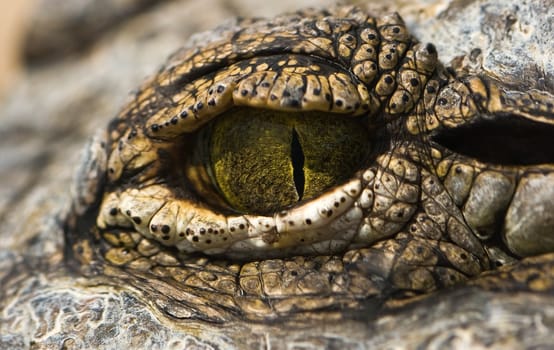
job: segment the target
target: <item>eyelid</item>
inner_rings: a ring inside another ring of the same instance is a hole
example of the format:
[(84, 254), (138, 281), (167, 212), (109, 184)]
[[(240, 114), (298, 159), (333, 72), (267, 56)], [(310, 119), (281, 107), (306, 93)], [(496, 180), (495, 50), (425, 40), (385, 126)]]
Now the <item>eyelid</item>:
[[(299, 55), (287, 56), (278, 55), (242, 61), (228, 67), (209, 78), (194, 82), (183, 88), (182, 92), (173, 97), (175, 106), (169, 106), (162, 108), (146, 121), (145, 126), (149, 137), (165, 139), (196, 131), (213, 118), (233, 106), (245, 106), (286, 111), (321, 111), (356, 116), (375, 111), (380, 104), (377, 98), (371, 95), (364, 84), (353, 79), (349, 74), (334, 66), (330, 66), (318, 58)], [(277, 67), (263, 63), (281, 59)]]
[[(363, 179), (356, 177), (346, 183), (328, 191), (313, 201), (282, 211), (271, 216), (240, 215), (236, 216), (226, 216), (215, 212), (191, 200), (173, 198), (170, 190), (163, 186), (149, 186), (142, 189), (129, 189), (119, 194), (112, 193), (102, 203), (96, 225), (102, 229), (111, 226), (133, 227), (145, 237), (156, 240), (163, 244), (173, 246), (185, 252), (199, 251), (210, 254), (224, 254), (239, 257), (252, 257), (258, 254), (278, 254), (282, 250), (304, 244), (314, 243), (327, 244), (331, 241), (341, 249), (349, 245), (356, 232), (362, 218), (362, 210), (355, 203), (362, 193)], [(351, 228), (341, 233), (336, 233), (346, 227)], [(304, 246), (311, 251), (314, 247)]]

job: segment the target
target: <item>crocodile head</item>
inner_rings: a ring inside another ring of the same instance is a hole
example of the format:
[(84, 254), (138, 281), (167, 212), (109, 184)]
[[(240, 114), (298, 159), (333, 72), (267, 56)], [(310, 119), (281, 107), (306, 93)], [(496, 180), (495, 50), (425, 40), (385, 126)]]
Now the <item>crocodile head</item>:
[(554, 251), (554, 153), (551, 146), (554, 133), (554, 97), (545, 91), (516, 91), (491, 78), (443, 67), (433, 44), (420, 43), (410, 35), (398, 14), (375, 18), (351, 7), (325, 12), (311, 11), (269, 20), (245, 21), (217, 39), (174, 54), (156, 76), (148, 80), (105, 130), (99, 133), (88, 148), (75, 187), (72, 219), (66, 225), (66, 260), (82, 274), (108, 279), (140, 290), (171, 318), (222, 321), (233, 319), (317, 318), (363, 310), (384, 302), (409, 297), (466, 281), (498, 266), (517, 262), (521, 257)]

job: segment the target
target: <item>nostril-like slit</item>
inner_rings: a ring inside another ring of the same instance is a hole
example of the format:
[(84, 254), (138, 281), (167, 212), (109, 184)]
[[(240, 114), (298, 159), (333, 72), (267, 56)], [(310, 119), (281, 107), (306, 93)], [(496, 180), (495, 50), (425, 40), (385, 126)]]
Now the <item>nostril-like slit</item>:
[(304, 172), (304, 153), (296, 131), (293, 127), (292, 131), (291, 152), (291, 159), (293, 167), (293, 177), (296, 189), (299, 199), (302, 200), (304, 192), (305, 181)]
[(455, 152), (478, 160), (482, 162), (503, 165), (532, 165), (554, 163), (554, 125), (533, 121), (517, 115), (498, 115), (490, 119), (484, 120), (447, 130), (442, 130), (432, 136), (432, 140), (445, 147)]

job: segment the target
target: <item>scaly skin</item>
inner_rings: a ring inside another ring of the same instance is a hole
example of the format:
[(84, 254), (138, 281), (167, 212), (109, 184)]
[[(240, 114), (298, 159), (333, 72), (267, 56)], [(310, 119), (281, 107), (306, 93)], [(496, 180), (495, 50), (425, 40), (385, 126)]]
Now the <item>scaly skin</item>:
[[(368, 300), (397, 300), (461, 283), (495, 267), (516, 261), (518, 257), (553, 251), (554, 168), (550, 151), (536, 157), (533, 151), (515, 151), (508, 157), (477, 152), (464, 143), (447, 148), (443, 145), (468, 127), (478, 143), (481, 125), (512, 123), (552, 133), (553, 96), (541, 91), (513, 92), (485, 77), (466, 75), (440, 65), (433, 44), (422, 44), (409, 35), (398, 14), (374, 19), (356, 8), (338, 8), (329, 12), (307, 12), (266, 21), (245, 21), (238, 29), (225, 32), (221, 40), (174, 54), (164, 68), (141, 88), (132, 102), (111, 123), (106, 133), (99, 133), (84, 164), (74, 207), (76, 219), (68, 224), (69, 261), (77, 260), (84, 274), (114, 276), (160, 300), (170, 298), (163, 308), (178, 318), (180, 304), (190, 317), (210, 321), (222, 321), (235, 318), (262, 321), (278, 318), (313, 317), (338, 309), (361, 310)], [(191, 175), (182, 169), (195, 152), (189, 141), (210, 120), (223, 117), (232, 106), (239, 106), (238, 113), (254, 113), (251, 107), (290, 112), (305, 111), (331, 112), (339, 119), (360, 116), (374, 136), (371, 162), (348, 181), (316, 197), (268, 215), (223, 211), (204, 200), (218, 201), (206, 188), (207, 176), (194, 166)], [(549, 137), (537, 133), (540, 148)]]
[[(321, 46), (317, 55), (298, 54), (296, 68), (301, 70), (307, 59), (320, 65), (321, 79), (343, 71), (350, 86), (341, 107), (367, 101), (373, 112), (339, 110), (332, 98), (336, 119), (370, 115), (365, 120), (371, 135), (371, 157), (347, 182), (361, 185), (346, 188), (339, 182), (335, 192), (322, 193), (288, 210), (298, 220), (297, 231), (277, 229), (279, 216), (261, 215), (277, 227), (268, 233), (253, 227), (249, 232), (260, 237), (215, 246), (216, 236), (199, 226), (189, 227), (201, 235), (186, 235), (186, 226), (169, 211), (158, 210), (153, 223), (146, 206), (167, 203), (180, 214), (197, 211), (207, 218), (216, 216), (227, 225), (227, 216), (243, 216), (221, 208), (217, 191), (200, 191), (195, 187), (204, 184), (185, 173), (189, 186), (170, 182), (164, 169), (184, 168), (196, 150), (188, 142), (172, 164), (159, 155), (172, 155), (178, 135), (196, 127), (171, 119), (190, 105), (202, 120), (228, 118), (231, 99), (248, 105), (233, 111), (251, 116), (250, 104), (262, 103), (266, 110), (285, 109), (284, 114), (308, 110), (307, 105), (271, 106), (271, 99), (261, 102), (251, 95), (230, 89), (211, 111), (214, 115), (198, 113), (198, 103), (210, 87), (197, 84), (210, 75), (207, 69), (179, 82), (167, 76), (170, 67), (211, 65), (203, 50), (211, 48), (220, 53), (221, 65), (216, 68), (236, 86), (251, 76), (246, 65), (258, 66), (248, 57), (234, 74), (230, 71), (234, 57), (214, 40), (205, 41), (195, 50), (178, 52), (159, 75), (151, 79), (106, 131), (100, 132), (85, 152), (69, 213), (44, 205), (48, 215), (43, 227), (30, 217), (27, 229), (38, 233), (18, 250), (0, 252), (0, 348), (274, 348), (406, 348), (547, 347), (554, 342), (554, 253), (519, 259), (551, 249), (552, 154), (547, 152), (552, 131), (552, 95), (548, 92), (529, 91), (522, 93), (485, 75), (476, 75), (419, 60), (433, 57), (431, 47), (410, 37), (394, 68), (377, 60), (379, 72), (366, 86), (363, 70), (354, 71), (352, 60), (319, 59), (314, 56), (342, 52), (349, 58), (348, 50), (336, 45)], [(227, 44), (233, 38), (237, 44), (229, 49), (246, 51), (249, 30), (255, 47), (262, 32), (275, 37), (274, 45), (294, 49), (283, 41), (294, 41), (294, 35), (278, 35), (279, 30), (304, 24), (297, 16), (284, 16), (271, 21), (240, 21), (238, 29), (228, 29), (215, 39)], [(311, 215), (327, 200), (358, 188), (343, 211), (331, 213), (332, 223)], [(355, 28), (364, 26), (365, 14), (347, 9), (332, 10), (333, 18), (350, 15)], [(420, 85), (420, 94), (407, 109), (395, 114), (404, 102), (402, 89), (416, 95)], [(199, 87), (175, 106), (167, 102), (186, 88)], [(127, 209), (121, 200), (126, 189), (140, 190)], [(306, 89), (310, 109), (329, 108)], [(402, 69), (405, 59), (419, 48), (428, 52)], [(379, 90), (388, 72), (393, 78), (394, 91)], [(395, 15), (377, 20), (377, 24), (392, 20), (402, 35), (404, 27)], [(336, 239), (333, 244), (317, 242), (317, 231)], [(279, 86), (301, 87), (303, 83), (290, 79)], [(344, 29), (353, 34), (357, 46), (362, 40), (355, 29)], [(167, 117), (154, 114), (167, 106)], [(160, 89), (159, 83), (166, 81), (172, 89)], [(186, 61), (187, 53), (202, 60)], [(180, 238), (178, 228), (185, 228), (185, 239)], [(379, 44), (375, 53), (386, 53)], [(343, 218), (342, 231), (335, 223)], [(436, 83), (434, 93), (426, 89)], [(312, 11), (306, 17), (322, 15)], [(410, 78), (419, 79), (415, 87)]]

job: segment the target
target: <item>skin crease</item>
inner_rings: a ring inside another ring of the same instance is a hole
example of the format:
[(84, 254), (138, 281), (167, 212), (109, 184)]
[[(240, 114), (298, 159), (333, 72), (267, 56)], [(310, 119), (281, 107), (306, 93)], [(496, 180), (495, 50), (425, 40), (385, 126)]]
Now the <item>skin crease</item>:
[[(461, 347), (460, 338), (478, 345), (484, 333), (509, 345), (535, 339), (535, 344), (548, 340), (548, 332), (539, 326), (523, 332), (523, 340), (509, 336), (513, 329), (523, 329), (526, 321), (539, 319), (548, 313), (550, 259), (548, 255), (530, 259), (482, 275), (486, 260), (510, 262), (502, 246), (488, 246), (482, 239), (472, 240), (466, 232), (488, 232), (480, 227), (468, 229), (454, 220), (446, 220), (449, 236), (443, 236), (436, 204), (428, 198), (440, 198), (442, 206), (453, 192), (457, 195), (447, 207), (451, 216), (458, 207), (462, 216), (469, 212), (478, 194), (496, 184), (509, 184), (516, 191), (518, 203), (525, 203), (531, 194), (540, 208), (549, 193), (533, 188), (549, 188), (549, 176), (540, 175), (545, 171), (511, 174), (506, 164), (495, 164), (492, 168), (456, 155), (449, 155), (439, 148), (429, 149), (430, 158), (416, 159), (423, 154), (409, 142), (419, 140), (420, 120), (407, 117), (404, 132), (392, 141), (394, 152), (375, 156), (375, 165), (357, 175), (363, 189), (352, 199), (368, 220), (362, 219), (352, 241), (365, 246), (376, 233), (402, 226), (409, 230), (385, 239), (377, 237), (378, 243), (332, 255), (304, 254), (288, 256), (286, 247), (277, 259), (230, 259), (176, 252), (155, 239), (146, 239), (135, 230), (137, 216), (147, 225), (154, 222), (133, 211), (128, 218), (123, 208), (114, 218), (118, 222), (95, 230), (96, 211), (86, 213), (99, 190), (108, 199), (119, 185), (98, 187), (93, 181), (108, 168), (100, 169), (92, 163), (107, 164), (110, 154), (102, 144), (107, 137), (100, 133), (89, 149), (81, 170), (80, 195), (74, 201), (80, 230), (90, 230), (90, 236), (74, 235), (72, 219), (66, 221), (68, 240), (75, 243), (67, 253), (65, 266), (72, 266), (87, 292), (72, 289), (72, 300), (78, 304), (65, 303), (66, 309), (89, 310), (88, 298), (107, 287), (123, 291), (127, 299), (121, 299), (122, 310), (138, 317), (149, 330), (135, 333), (134, 339), (180, 339), (172, 344), (214, 344), (251, 348), (262, 339), (278, 348), (276, 341), (281, 333), (287, 344), (306, 341), (306, 334), (319, 334), (322, 342), (338, 342), (340, 346), (356, 344), (376, 344), (367, 339), (367, 334), (378, 334), (385, 339), (389, 334), (406, 334), (402, 341), (413, 345), (419, 343), (408, 329), (416, 324), (428, 347), (437, 342), (429, 342), (426, 324), (435, 324), (437, 315), (449, 314), (449, 324), (458, 322), (457, 313), (465, 309), (488, 311), (500, 319), (511, 312), (509, 307), (496, 308), (489, 303), (510, 298), (512, 307), (517, 308), (525, 295), (525, 310), (511, 311), (520, 316), (499, 331), (490, 333), (487, 323), (471, 318), (464, 330), (449, 327), (450, 340)], [(464, 96), (464, 86), (470, 86), (470, 91), (482, 91), (474, 80), (460, 85), (447, 85), (433, 101), (447, 98), (447, 104), (433, 108), (437, 119), (427, 118), (425, 127), (431, 130), (443, 130), (432, 122), (448, 116), (450, 97)], [(175, 193), (153, 185), (138, 196), (126, 194), (128, 200), (165, 203)], [(96, 300), (106, 307), (89, 309), (102, 311), (99, 321), (87, 322), (93, 328), (117, 314), (110, 306), (120, 301), (112, 298), (120, 292), (110, 293)], [(452, 283), (459, 283), (474, 275), (480, 275), (466, 284), (422, 298), (410, 299), (413, 291), (428, 291)], [(158, 234), (163, 235), (165, 221), (169, 214), (182, 212), (182, 206), (176, 201), (157, 215)], [(510, 106), (483, 105), (492, 111), (509, 110), (526, 118), (534, 113), (517, 104)], [(154, 155), (172, 155), (170, 146), (152, 148), (153, 152), (132, 161), (136, 165)], [(47, 280), (57, 281), (57, 289), (71, 285), (71, 280), (64, 282), (64, 270), (58, 268)], [(384, 316), (378, 328), (370, 330), (355, 320)], [(398, 213), (415, 222), (401, 225), (392, 220), (384, 226), (381, 218), (397, 218)], [(383, 303), (384, 291), (392, 287), (399, 293)], [(400, 201), (389, 207), (387, 197), (391, 190)], [(528, 214), (524, 206), (508, 205), (510, 211)], [(424, 213), (412, 204), (412, 197), (423, 201)], [(268, 234), (261, 236), (261, 245), (279, 238)], [(548, 95), (530, 95), (535, 100), (548, 102)], [(158, 179), (156, 170), (142, 175), (149, 185), (148, 176)], [(460, 119), (453, 115), (445, 124), (456, 126)], [(523, 101), (525, 94), (512, 94), (514, 101)], [(504, 210), (502, 205), (493, 204), (493, 212)], [(402, 124), (386, 121), (392, 130)], [(149, 321), (149, 312), (154, 312), (158, 321)], [(170, 333), (159, 329), (160, 325), (169, 325)], [(427, 162), (431, 172), (418, 168)], [(40, 313), (44, 304), (36, 303), (35, 310)], [(378, 203), (386, 208), (380, 212), (373, 206)], [(477, 253), (479, 245), (484, 245), (486, 253)], [(390, 113), (400, 107), (387, 104)], [(241, 339), (235, 337), (238, 333), (252, 335)], [(442, 303), (448, 296), (457, 303)], [(135, 145), (148, 145), (147, 137)], [(122, 320), (122, 330), (132, 323)], [(226, 329), (220, 330), (219, 322), (226, 322)], [(51, 301), (56, 299), (56, 293), (48, 294)], [(396, 310), (412, 313), (410, 318)], [(356, 213), (351, 210), (344, 212), (354, 217)], [(407, 310), (401, 308), (407, 301), (410, 305)], [(164, 126), (164, 136), (172, 137)], [(202, 215), (212, 215), (205, 207)], [(307, 237), (300, 230), (298, 239)], [(378, 145), (376, 152), (382, 151), (384, 145)], [(127, 140), (131, 131), (120, 138)], [(189, 327), (196, 328), (193, 337)], [(111, 208), (106, 205), (106, 218)], [(275, 322), (275, 330), (267, 320)], [(147, 124), (146, 134), (153, 124)], [(160, 138), (155, 145), (165, 143)], [(498, 257), (492, 253), (497, 247)], [(411, 85), (407, 75), (405, 82)]]

